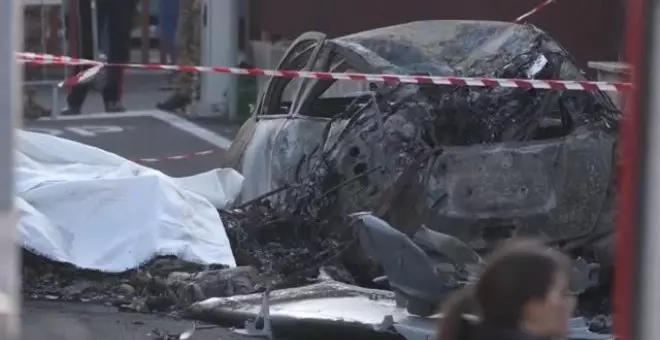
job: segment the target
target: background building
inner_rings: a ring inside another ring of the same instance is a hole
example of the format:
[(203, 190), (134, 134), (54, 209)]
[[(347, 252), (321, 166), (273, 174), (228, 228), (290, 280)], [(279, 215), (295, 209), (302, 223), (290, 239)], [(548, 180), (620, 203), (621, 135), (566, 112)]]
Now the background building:
[[(419, 20), (444, 19), (511, 21), (543, 1), (541, 0), (418, 0), (394, 1), (370, 0), (334, 0), (330, 1), (284, 0), (271, 1), (261, 0), (242, 0), (248, 3), (248, 14), (249, 35), (251, 40), (259, 40), (263, 33), (272, 36), (279, 36), (285, 39), (293, 39), (303, 31), (314, 30), (326, 33), (333, 37), (367, 29)], [(529, 18), (529, 22), (539, 27), (561, 43), (584, 67), (588, 61), (601, 60), (618, 60), (621, 33), (623, 25), (624, 9), (622, 0), (595, 0), (583, 1), (557, 0)]]

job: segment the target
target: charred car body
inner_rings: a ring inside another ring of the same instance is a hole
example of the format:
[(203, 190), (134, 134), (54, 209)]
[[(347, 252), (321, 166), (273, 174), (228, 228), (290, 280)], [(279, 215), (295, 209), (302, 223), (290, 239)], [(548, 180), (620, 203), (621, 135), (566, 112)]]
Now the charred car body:
[[(371, 210), (429, 254), (429, 247), (422, 244), (431, 240), (439, 263), (452, 263), (452, 269), (437, 269), (454, 277), (448, 287), (467, 281), (463, 266), (479, 262), (478, 256), (498, 241), (517, 235), (535, 236), (590, 262), (609, 266), (612, 252), (615, 144), (620, 112), (603, 92), (555, 91), (526, 88), (483, 88), (387, 83), (365, 83), (327, 79), (272, 78), (264, 89), (253, 116), (244, 124), (229, 153), (230, 163), (246, 177), (241, 200), (246, 203), (282, 187), (296, 187), (299, 192), (315, 190), (326, 193), (321, 200), (308, 199), (306, 211), (318, 215), (342, 215)], [(584, 76), (564, 49), (535, 26), (498, 22), (470, 21), (424, 21), (376, 29), (331, 40), (317, 32), (304, 33), (288, 49), (277, 69), (290, 70), (495, 78), (585, 80)], [(269, 198), (282, 209), (297, 204), (281, 192)], [(415, 289), (403, 294), (409, 301), (426, 296)], [(582, 278), (591, 280), (590, 264), (578, 268)]]

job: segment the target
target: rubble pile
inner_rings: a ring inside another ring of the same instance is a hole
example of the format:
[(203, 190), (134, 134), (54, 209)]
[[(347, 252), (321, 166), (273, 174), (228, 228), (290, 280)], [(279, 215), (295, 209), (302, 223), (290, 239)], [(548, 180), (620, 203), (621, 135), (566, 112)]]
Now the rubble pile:
[[(360, 277), (359, 272), (351, 275), (344, 265), (346, 254), (357, 254), (357, 240), (350, 221), (343, 215), (319, 214), (323, 206), (327, 208), (336, 197), (330, 193), (325, 193), (323, 203), (315, 205), (309, 190), (303, 191), (296, 188), (287, 188), (276, 193), (280, 199), (283, 197), (290, 202), (307, 202), (303, 204), (275, 204), (272, 197), (267, 196), (246, 205), (241, 209), (220, 212), (227, 225), (227, 234), (233, 246), (234, 255), (238, 264), (257, 267), (271, 288), (294, 287), (317, 280), (322, 267), (335, 280), (347, 283), (356, 283), (356, 277)], [(355, 260), (347, 265), (355, 265)]]
[[(323, 274), (321, 279), (329, 279), (349, 283), (356, 283), (354, 277), (360, 277), (361, 272), (357, 271), (355, 275), (350, 274), (343, 264), (345, 254), (356, 254), (357, 244), (353, 229), (346, 218), (334, 218), (332, 214), (312, 216), (310, 208), (323, 206), (310, 204), (292, 204), (275, 206), (268, 195), (238, 209), (219, 211), (226, 225), (226, 231), (231, 243), (238, 266), (234, 268), (224, 268), (220, 266), (203, 266), (171, 257), (160, 257), (133, 270), (120, 274), (111, 274), (81, 270), (68, 264), (57, 263), (24, 250), (23, 293), (26, 298), (35, 299), (108, 303), (125, 310), (140, 312), (150, 312), (184, 308), (195, 302), (211, 297), (241, 295), (261, 291), (267, 286), (273, 289), (298, 286), (319, 280), (319, 273)], [(278, 192), (292, 202), (311, 202), (304, 195), (310, 193), (293, 188)], [(325, 205), (329, 206), (333, 193), (326, 193)]]
[(269, 288), (274, 289), (298, 286), (327, 279), (353, 284), (363, 283), (368, 286), (376, 275), (375, 265), (360, 252), (354, 230), (349, 219), (330, 210), (337, 198), (336, 190), (325, 191), (311, 190), (305, 185), (283, 189), (232, 210), (219, 211), (226, 229), (238, 267), (203, 266), (171, 257), (159, 257), (126, 273), (112, 274), (82, 270), (68, 264), (54, 262), (24, 250), (23, 289), (24, 298), (113, 304), (123, 310), (139, 312), (153, 312), (180, 309), (207, 298), (249, 294)]
[(212, 266), (206, 267), (180, 260), (173, 257), (161, 257), (130, 271), (119, 274), (112, 274), (82, 270), (67, 264), (53, 262), (24, 250), (22, 279), (23, 283), (22, 293), (26, 299), (100, 303), (116, 306), (121, 310), (140, 312), (163, 312), (185, 307), (194, 302), (203, 300), (210, 297), (239, 295), (257, 292), (263, 285), (260, 275), (255, 268), (246, 266), (227, 268)]
[[(260, 291), (268, 287), (274, 289), (298, 286), (323, 279), (329, 279), (352, 284), (358, 283), (355, 278), (363, 278), (361, 282), (370, 282), (374, 275), (365, 275), (363, 263), (373, 268), (374, 264), (361, 255), (351, 223), (345, 215), (336, 214), (337, 186), (332, 186), (326, 191), (327, 185), (318, 185), (315, 181), (325, 172), (318, 170), (294, 187), (286, 187), (230, 210), (219, 211), (229, 238), (238, 267), (203, 266), (171, 257), (160, 257), (123, 274), (111, 274), (81, 270), (69, 264), (57, 263), (24, 250), (23, 291), (25, 298), (36, 299), (107, 303), (126, 310), (149, 312), (184, 308), (195, 302), (211, 297), (241, 295)], [(354, 271), (352, 275), (343, 263)]]

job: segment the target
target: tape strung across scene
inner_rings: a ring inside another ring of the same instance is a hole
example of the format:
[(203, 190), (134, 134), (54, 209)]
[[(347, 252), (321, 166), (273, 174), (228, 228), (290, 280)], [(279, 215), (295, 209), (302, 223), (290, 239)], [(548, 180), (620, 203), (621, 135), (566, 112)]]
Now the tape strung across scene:
[(556, 1), (554, 0), (545, 0), (545, 1), (539, 4), (533, 8), (529, 11), (521, 15), (514, 20), (514, 22), (519, 23), (520, 23), (524, 20), (533, 15), (545, 7), (549, 5), (554, 2)]
[[(626, 91), (632, 84), (619, 82), (569, 81), (555, 80), (507, 79), (481, 78), (443, 77), (432, 76), (408, 75), (344, 73), (316, 72), (292, 70), (247, 69), (243, 68), (155, 64), (138, 64), (134, 63), (114, 64), (80, 58), (25, 52), (17, 52), (16, 56), (19, 63), (24, 64), (66, 66), (91, 66), (91, 67), (59, 83), (58, 87), (69, 86), (90, 81), (106, 66), (139, 69), (236, 74), (240, 75), (327, 79), (348, 80), (399, 83), (431, 84), (442, 85), (478, 87), (507, 87), (511, 88), (592, 91), (597, 90), (615, 92)], [(140, 163), (150, 163), (166, 161), (182, 160), (214, 153), (218, 150), (206, 150), (184, 154), (155, 158), (140, 158), (131, 160)], [(513, 22), (520, 23), (557, 0), (545, 0), (527, 12), (516, 18)]]
[[(630, 83), (582, 81), (541, 80), (446, 77), (411, 75), (345, 73), (316, 72), (291, 70), (249, 69), (245, 68), (196, 66), (155, 64), (138, 64), (134, 63), (114, 64), (79, 58), (27, 52), (17, 52), (16, 57), (19, 64), (67, 66), (89, 66), (91, 67), (59, 83), (58, 87), (69, 86), (90, 81), (106, 66), (139, 69), (236, 74), (240, 75), (327, 79), (348, 80), (399, 83), (429, 84), (458, 86), (481, 87), (507, 87), (512, 88), (592, 91), (597, 90), (615, 92), (625, 91), (631, 87)], [(205, 150), (184, 154), (154, 158), (139, 158), (130, 160), (140, 163), (148, 163), (181, 160), (213, 154), (220, 150)], [(520, 23), (557, 0), (545, 0), (527, 12), (516, 18), (513, 22)]]
[(18, 52), (17, 57), (18, 63), (44, 65), (68, 66), (91, 65), (91, 68), (63, 81), (59, 86), (69, 86), (91, 80), (104, 67), (120, 67), (134, 69), (161, 70), (209, 73), (220, 73), (241, 75), (298, 78), (328, 79), (396, 83), (429, 84), (468, 87), (491, 87), (561, 90), (624, 92), (631, 87), (631, 83), (615, 82), (554, 80), (519, 79), (480, 78), (458, 77), (448, 77), (417, 75), (374, 74), (354, 73), (342, 73), (290, 70), (279, 70), (227, 67), (175, 65), (129, 63), (121, 64), (104, 63), (97, 61), (55, 55)]
[(205, 150), (201, 151), (178, 155), (155, 158), (141, 158), (131, 159), (131, 161), (138, 163), (151, 163), (167, 161), (182, 160), (191, 158), (199, 156), (203, 156), (212, 154), (221, 151), (221, 150)]

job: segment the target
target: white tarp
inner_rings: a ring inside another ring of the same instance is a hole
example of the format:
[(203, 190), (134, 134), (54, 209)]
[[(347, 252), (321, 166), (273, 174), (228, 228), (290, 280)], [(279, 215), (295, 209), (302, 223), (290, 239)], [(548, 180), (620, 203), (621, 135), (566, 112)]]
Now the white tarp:
[(49, 135), (20, 131), (18, 135), (16, 174), (17, 207), (20, 214), (20, 235), (26, 248), (54, 260), (71, 263), (78, 267), (109, 272), (119, 272), (134, 268), (158, 255), (175, 255), (185, 260), (202, 264), (221, 264), (235, 266), (235, 262), (225, 230), (216, 208), (223, 208), (235, 199), (240, 192), (244, 177), (232, 169), (220, 169), (187, 178), (176, 179), (97, 148)]

